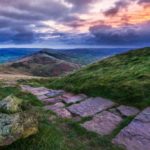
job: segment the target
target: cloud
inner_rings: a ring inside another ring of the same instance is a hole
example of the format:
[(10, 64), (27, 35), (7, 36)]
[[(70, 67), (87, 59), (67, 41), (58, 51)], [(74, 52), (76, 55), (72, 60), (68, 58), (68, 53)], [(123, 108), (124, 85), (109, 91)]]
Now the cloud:
[(119, 0), (121, 1), (116, 2), (114, 7), (111, 8), (104, 12), (104, 15), (109, 16), (113, 16), (117, 14), (120, 10), (127, 8), (128, 4), (129, 6), (129, 1), (127, 0), (123, 0), (125, 1)]
[(65, 1), (71, 4), (72, 4), (73, 8), (72, 6), (72, 11), (74, 11), (78, 13), (85, 12), (87, 12), (89, 9), (90, 5), (99, 1), (100, 0), (67, 0)]
[(107, 25), (100, 25), (91, 27), (90, 30), (91, 34), (94, 36), (93, 41), (95, 41), (99, 44), (119, 45), (140, 45), (144, 44), (146, 45), (150, 44), (150, 32), (149, 28), (150, 24), (150, 21), (141, 24), (133, 25), (126, 25), (119, 27), (114, 27)]
[[(11, 43), (16, 44), (39, 43), (43, 43), (45, 42), (50, 43), (61, 42), (69, 44), (112, 44), (110, 45), (124, 44), (149, 43), (150, 35), (148, 25), (150, 25), (149, 23), (145, 24), (133, 25), (125, 25), (121, 27), (115, 28), (110, 25), (106, 25), (104, 20), (109, 18), (105, 17), (100, 23), (101, 17), (96, 20), (96, 15), (93, 13), (94, 9), (99, 9), (93, 4), (98, 3), (100, 6), (100, 2), (105, 0), (31, 0), (0, 0), (0, 43), (4, 43), (9, 44)], [(136, 0), (120, 0), (113, 5), (112, 7), (103, 13), (107, 16), (114, 16), (123, 9), (127, 9), (131, 2), (132, 1), (138, 1)], [(82, 34), (81, 30), (84, 30), (84, 28), (87, 28), (92, 25), (92, 21), (95, 24), (99, 24), (101, 25), (91, 27), (89, 32)], [(145, 4), (149, 3), (149, 0), (138, 0), (140, 4)], [(124, 16), (121, 20), (128, 22), (128, 16)], [(94, 6), (92, 10), (92, 6)]]
[(139, 3), (150, 3), (150, 0), (139, 0)]

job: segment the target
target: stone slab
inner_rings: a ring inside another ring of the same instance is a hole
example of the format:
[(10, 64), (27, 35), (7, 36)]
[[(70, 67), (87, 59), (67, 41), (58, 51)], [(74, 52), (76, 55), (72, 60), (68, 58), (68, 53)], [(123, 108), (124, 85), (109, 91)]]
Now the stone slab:
[(62, 108), (66, 105), (63, 104), (65, 103), (59, 102), (53, 105), (48, 105), (44, 107), (48, 110), (52, 110), (53, 111), (57, 109)]
[(111, 134), (114, 129), (118, 127), (117, 126), (121, 123), (122, 119), (120, 116), (119, 118), (119, 116), (107, 111), (105, 111), (101, 112), (102, 113), (96, 115), (91, 121), (88, 121), (81, 125), (89, 131), (92, 131), (97, 133), (101, 135), (107, 135)]
[(49, 92), (45, 94), (47, 95), (45, 96), (52, 97), (50, 98), (58, 96), (63, 94), (65, 92), (62, 90), (49, 90)]
[(76, 103), (81, 101), (87, 98), (87, 96), (83, 94), (74, 95), (70, 93), (67, 93), (63, 95), (62, 98), (63, 101), (68, 104), (72, 103)]
[(115, 103), (109, 100), (104, 99), (99, 97), (95, 98), (90, 98), (78, 104), (75, 104), (68, 107), (67, 109), (74, 114), (78, 115), (82, 117), (86, 117), (95, 115), (97, 113), (112, 107), (115, 106)]
[(36, 97), (40, 100), (43, 101), (48, 98), (48, 97), (44, 95), (41, 95), (39, 96)]
[(72, 116), (70, 112), (66, 109), (63, 107), (65, 106), (62, 102), (58, 102), (60, 103), (57, 103), (53, 105), (45, 106), (46, 111), (47, 110), (50, 110), (57, 114), (59, 117), (64, 118), (71, 118)]
[(150, 148), (150, 107), (148, 107), (142, 112), (126, 127), (113, 139), (113, 143), (119, 145), (123, 147), (127, 150), (149, 150)]
[(60, 96), (52, 98), (47, 98), (42, 101), (46, 104), (50, 104), (57, 103), (62, 101)]
[(122, 106), (117, 107), (117, 109), (122, 115), (127, 117), (130, 116), (134, 116), (138, 114), (140, 112), (139, 109), (138, 109), (134, 107), (121, 105)]

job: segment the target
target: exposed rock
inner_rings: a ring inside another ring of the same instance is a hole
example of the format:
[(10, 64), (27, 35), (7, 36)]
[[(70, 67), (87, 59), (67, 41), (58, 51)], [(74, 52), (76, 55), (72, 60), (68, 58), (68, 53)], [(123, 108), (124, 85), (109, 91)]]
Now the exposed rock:
[(117, 109), (122, 115), (127, 117), (130, 116), (134, 116), (138, 114), (140, 112), (139, 109), (138, 109), (134, 107), (126, 106), (122, 105), (118, 107), (117, 108)]
[(58, 97), (44, 99), (42, 101), (46, 104), (51, 104), (56, 103), (61, 101), (61, 96), (56, 96)]
[(42, 101), (45, 101), (43, 100), (48, 99), (48, 97), (44, 95), (39, 95), (41, 96), (37, 96), (38, 99)]
[(49, 91), (46, 95), (46, 96), (51, 97), (55, 97), (63, 94), (65, 92), (62, 90), (49, 90)]
[(59, 102), (53, 105), (48, 105), (44, 107), (49, 110), (54, 110), (59, 108), (63, 108), (65, 105), (61, 102)]
[(0, 116), (0, 146), (3, 146), (11, 144), (17, 140), (23, 138), (25, 138), (36, 133), (37, 133), (38, 129), (38, 124), (37, 119), (34, 114), (28, 113), (19, 113), (10, 115), (1, 113)]
[(59, 117), (64, 118), (71, 118), (72, 116), (70, 112), (66, 109), (63, 107), (66, 106), (62, 103), (60, 102), (58, 103), (57, 103), (53, 105), (45, 106), (46, 111), (47, 110), (50, 110), (57, 114)]
[(112, 108), (108, 110), (110, 112), (121, 117), (122, 116), (120, 112), (115, 108)]
[(150, 148), (150, 107), (141, 112), (127, 127), (126, 127), (118, 134), (116, 138), (113, 139), (113, 143), (114, 143), (123, 147), (127, 149), (128, 150), (149, 150)]
[(70, 93), (67, 93), (63, 95), (62, 98), (63, 101), (68, 104), (73, 103), (79, 102), (87, 98), (87, 96), (83, 94), (74, 95)]
[(89, 131), (92, 131), (97, 133), (101, 135), (107, 135), (111, 134), (112, 131), (121, 123), (122, 119), (120, 116), (119, 118), (119, 116), (107, 111), (103, 111), (105, 112), (100, 112), (102, 113), (98, 114), (95, 116), (94, 117), (91, 121), (88, 121), (81, 125)]
[(83, 117), (92, 116), (96, 114), (97, 113), (112, 107), (116, 104), (111, 101), (98, 97), (96, 98), (90, 98), (78, 104), (75, 104), (67, 108), (68, 110), (74, 114), (79, 115)]
[(12, 95), (7, 97), (3, 100), (1, 101), (0, 102), (0, 110), (4, 112), (11, 113), (19, 112), (21, 109), (22, 100)]
[(34, 95), (39, 96), (44, 95), (48, 93), (49, 93), (49, 89), (48, 89), (44, 87), (33, 87), (26, 85), (22, 85), (21, 88), (24, 92), (29, 92), (33, 94)]

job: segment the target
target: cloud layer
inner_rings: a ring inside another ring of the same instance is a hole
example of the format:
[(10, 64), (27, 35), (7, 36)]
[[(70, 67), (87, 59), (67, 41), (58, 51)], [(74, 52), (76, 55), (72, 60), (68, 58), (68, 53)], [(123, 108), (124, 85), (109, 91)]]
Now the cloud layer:
[[(123, 0), (110, 0), (109, 4), (104, 0), (40, 0), (36, 0), (32, 1), (28, 0), (4, 0), (0, 2), (0, 44), (4, 44), (7, 45), (12, 44), (16, 45), (21, 44), (37, 44), (35, 43), (51, 45), (53, 43), (60, 44), (91, 45), (89, 44), (98, 45), (116, 45), (114, 46), (123, 45), (150, 45), (150, 32), (149, 28), (150, 24), (150, 5), (149, 0)], [(132, 5), (135, 10), (136, 11), (131, 10), (131, 5)]]

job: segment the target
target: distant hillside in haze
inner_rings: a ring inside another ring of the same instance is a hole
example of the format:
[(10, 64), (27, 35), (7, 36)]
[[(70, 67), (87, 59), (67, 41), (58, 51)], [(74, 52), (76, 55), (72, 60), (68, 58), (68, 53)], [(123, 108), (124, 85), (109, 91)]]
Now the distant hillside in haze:
[(49, 55), (45, 53), (36, 53), (32, 55), (31, 56), (25, 57), (17, 61), (10, 63), (5, 64), (0, 66), (0, 73), (20, 74), (21, 74), (37, 76), (41, 76), (45, 77), (56, 76), (64, 75), (65, 74), (73, 71), (80, 68), (81, 67), (77, 64), (69, 62), (66, 61), (53, 56)]
[(43, 50), (35, 49), (28, 49), (30, 50), (24, 49), (4, 49), (0, 50), (1, 57), (0, 58), (1, 62), (9, 62), (0, 66), (0, 73), (20, 74), (34, 76), (44, 76), (42, 77), (60, 76), (69, 73), (79, 68), (83, 65), (87, 65), (88, 64), (96, 61), (109, 56), (127, 51), (127, 49), (110, 49), (106, 48), (102, 49), (100, 48), (94, 49), (80, 49), (76, 48), (78, 49), (41, 49)]
[(104, 58), (117, 54), (125, 52), (129, 50), (129, 48), (77, 48), (75, 49), (44, 49), (40, 51), (42, 53), (46, 53), (52, 56), (56, 57), (60, 59), (62, 59), (83, 65), (88, 65), (86, 64), (92, 63), (101, 59)]

